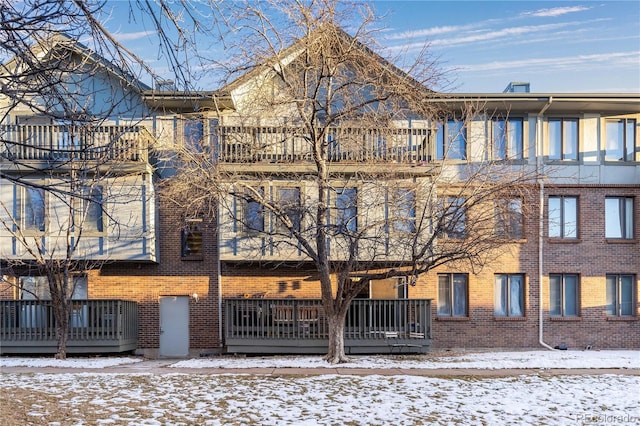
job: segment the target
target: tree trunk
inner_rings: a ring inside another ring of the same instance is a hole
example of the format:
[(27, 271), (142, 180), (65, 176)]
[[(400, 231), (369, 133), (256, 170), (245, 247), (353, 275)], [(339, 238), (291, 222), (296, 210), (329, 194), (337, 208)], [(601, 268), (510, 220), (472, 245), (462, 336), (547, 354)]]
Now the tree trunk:
[(329, 329), (329, 335), (328, 350), (324, 358), (328, 363), (335, 364), (349, 362), (349, 358), (345, 355), (344, 338), (344, 328), (346, 313), (346, 309), (343, 314), (339, 309), (335, 314), (327, 318)]
[(66, 359), (66, 355), (67, 343), (69, 332), (69, 313), (63, 313), (69, 310), (61, 306), (60, 309), (55, 309), (54, 313), (55, 312), (59, 312), (59, 314), (55, 315), (56, 319), (56, 334), (58, 346), (57, 348), (57, 352), (55, 356), (56, 359)]

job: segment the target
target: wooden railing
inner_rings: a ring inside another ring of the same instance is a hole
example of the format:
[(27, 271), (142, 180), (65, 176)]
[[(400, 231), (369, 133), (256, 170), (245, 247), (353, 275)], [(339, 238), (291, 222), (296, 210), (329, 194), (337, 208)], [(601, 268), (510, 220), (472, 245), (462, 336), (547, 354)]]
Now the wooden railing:
[(1, 125), (0, 130), (0, 156), (13, 160), (60, 161), (75, 159), (93, 161), (108, 161), (147, 162), (150, 134), (141, 126), (98, 126), (94, 127), (58, 125)]
[[(327, 339), (329, 331), (326, 316), (320, 299), (236, 299), (224, 299), (225, 313), (225, 339), (272, 340), (282, 339), (289, 340)], [(417, 342), (429, 340), (431, 335), (431, 322), (430, 299), (396, 299), (390, 300), (354, 299), (351, 304), (345, 322), (345, 340), (368, 341), (383, 341), (392, 344), (400, 341), (404, 342), (413, 340)]]
[[(392, 162), (402, 163), (429, 162), (432, 158), (429, 129), (421, 128), (384, 128), (378, 129), (350, 127), (333, 128), (325, 137), (328, 148), (328, 159), (332, 162)], [(268, 162), (307, 162), (312, 160), (312, 149), (308, 136), (301, 127), (260, 127), (220, 126), (213, 132), (212, 142), (219, 161), (225, 163), (239, 163), (263, 161)]]
[[(118, 348), (129, 351), (137, 345), (138, 325), (137, 302), (118, 300), (73, 300), (69, 324), (68, 341), (70, 352), (101, 352), (103, 347)], [(45, 352), (56, 344), (56, 323), (50, 301), (22, 300), (0, 300), (0, 353)]]

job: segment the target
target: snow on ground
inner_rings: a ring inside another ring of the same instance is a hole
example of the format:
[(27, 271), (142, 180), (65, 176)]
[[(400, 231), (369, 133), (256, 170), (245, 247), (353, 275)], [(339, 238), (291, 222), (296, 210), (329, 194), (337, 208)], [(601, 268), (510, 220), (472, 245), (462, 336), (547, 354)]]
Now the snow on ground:
[[(297, 375), (210, 374), (210, 370), (185, 374), (183, 370), (164, 369), (162, 375), (123, 369), (110, 373), (92, 370), (141, 361), (135, 357), (73, 358), (63, 361), (45, 358), (0, 357), (0, 366), (67, 367), (86, 368), (78, 373), (28, 373), (12, 373), (10, 369), (4, 370), (0, 382), (0, 399), (15, 406), (0, 414), (4, 424), (189, 425), (256, 424), (265, 425), (319, 425), (342, 424), (362, 425), (535, 424), (555, 425), (576, 424), (640, 424), (640, 376), (619, 374), (613, 375), (552, 375), (544, 370), (550, 368), (640, 368), (640, 351), (525, 351), (521, 352), (464, 352), (417, 355), (357, 356), (346, 368), (532, 368), (541, 370), (535, 374), (500, 377), (427, 377), (407, 375), (385, 376), (374, 374), (363, 376), (345, 374)], [(221, 357), (166, 362), (176, 367), (206, 368), (291, 367), (329, 367), (319, 356)]]
[(207, 374), (115, 374), (82, 372), (71, 374), (4, 374), (0, 383), (0, 393), (13, 399), (19, 394), (19, 408), (29, 424), (204, 425), (240, 424), (251, 425), (390, 425), (459, 424), (463, 425), (510, 424), (528, 425), (607, 424), (640, 424), (638, 397), (640, 377), (618, 375), (576, 376), (527, 375), (497, 378), (460, 377), (452, 378), (434, 378), (404, 375), (396, 376), (371, 375), (367, 376), (342, 375), (294, 376)]
[[(352, 362), (338, 365), (342, 368), (361, 368), (442, 369), (456, 368), (461, 369), (500, 369), (513, 368), (518, 369), (567, 368), (572, 369), (581, 368), (640, 368), (640, 351), (541, 351), (485, 352), (456, 353), (449, 356), (445, 353), (418, 355), (352, 356)], [(170, 367), (191, 368), (247, 368), (252, 367), (275, 368), (336, 368), (322, 360), (322, 356), (273, 356), (271, 357), (219, 357), (184, 360), (174, 363)]]
[[(640, 351), (624, 350), (580, 351), (556, 351), (539, 350), (533, 351), (487, 352), (437, 352), (420, 355), (398, 355), (352, 356), (352, 362), (338, 365), (342, 368), (358, 368), (445, 369), (449, 368), (468, 369), (474, 368), (485, 369), (538, 369), (561, 368), (575, 369), (594, 368), (640, 368)], [(214, 356), (178, 361), (168, 361), (171, 367), (186, 368), (336, 368), (322, 360), (322, 356), (262, 356), (258, 357)], [(56, 360), (52, 358), (0, 357), (0, 367), (53, 367), (98, 369), (143, 361), (140, 357), (70, 357), (66, 360)]]

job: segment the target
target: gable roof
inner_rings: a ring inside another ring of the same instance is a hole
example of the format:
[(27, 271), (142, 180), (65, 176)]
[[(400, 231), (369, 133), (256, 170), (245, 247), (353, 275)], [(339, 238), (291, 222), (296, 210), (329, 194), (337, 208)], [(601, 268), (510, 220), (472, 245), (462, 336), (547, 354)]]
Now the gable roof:
[(268, 72), (274, 68), (283, 65), (287, 66), (303, 53), (307, 47), (329, 35), (342, 44), (350, 44), (360, 51), (382, 65), (384, 69), (388, 71), (390, 75), (394, 75), (404, 80), (409, 84), (419, 90), (423, 90), (426, 92), (433, 92), (401, 69), (349, 34), (341, 28), (329, 22), (324, 22), (308, 35), (302, 37), (261, 64), (257, 64), (247, 72), (221, 88), (219, 92), (224, 93), (230, 93), (244, 84)]
[[(98, 65), (110, 74), (123, 81), (130, 87), (139, 92), (150, 89), (150, 87), (132, 75), (121, 68), (115, 66), (108, 60), (69, 35), (65, 33), (56, 33), (49, 37), (39, 40), (31, 46), (30, 51), (34, 58), (38, 58), (45, 61), (47, 57), (51, 57), (57, 51), (69, 51), (89, 60), (94, 64)], [(14, 69), (18, 63), (18, 58), (14, 57), (0, 67), (0, 76), (8, 74), (8, 71)]]

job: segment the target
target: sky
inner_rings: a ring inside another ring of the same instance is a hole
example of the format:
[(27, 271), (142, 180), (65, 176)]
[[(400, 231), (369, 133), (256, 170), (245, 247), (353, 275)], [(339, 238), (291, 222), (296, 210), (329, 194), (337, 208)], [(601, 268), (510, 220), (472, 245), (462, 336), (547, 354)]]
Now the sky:
[[(473, 93), (500, 93), (512, 81), (529, 82), (532, 92), (545, 93), (640, 93), (640, 0), (612, 1), (607, 0), (599, 1), (420, 1), (413, 1), (372, 1), (372, 6), (382, 18), (377, 24), (383, 28), (377, 41), (392, 54), (396, 52), (413, 52), (428, 43), (431, 55), (437, 58), (437, 64), (451, 82), (446, 91)], [(163, 68), (147, 26), (140, 20), (131, 22), (128, 2), (120, 0), (108, 3), (115, 8), (105, 25), (125, 45), (162, 73)], [(214, 90), (218, 87), (199, 87), (204, 90)], [(208, 83), (206, 77), (201, 81), (204, 85), (216, 83)]]

